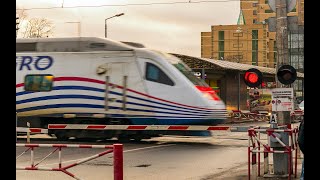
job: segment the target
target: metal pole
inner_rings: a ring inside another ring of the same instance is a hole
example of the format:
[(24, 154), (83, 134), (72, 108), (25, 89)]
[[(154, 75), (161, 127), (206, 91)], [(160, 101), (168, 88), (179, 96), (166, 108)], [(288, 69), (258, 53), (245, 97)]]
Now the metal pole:
[[(238, 110), (240, 110), (240, 70), (238, 73)], [(238, 39), (237, 37), (238, 43), (237, 41), (238, 47), (238, 52), (237, 59), (239, 64), (240, 62), (240, 32), (238, 32)]]
[(203, 63), (202, 67), (203, 65), (201, 75), (201, 79), (205, 80), (205, 72), (204, 65)]
[(114, 180), (123, 180), (123, 145), (121, 144), (115, 144), (113, 145), (114, 149), (113, 147), (114, 161)]
[[(277, 71), (283, 65), (289, 63), (288, 58), (288, 47), (287, 20), (287, 0), (275, 0), (276, 8), (276, 30), (277, 52), (277, 63), (276, 67)], [(274, 168), (274, 176), (280, 176), (291, 173), (289, 172), (291, 168), (291, 164), (289, 158), (291, 158), (289, 154), (285, 153), (281, 154), (273, 154)], [(289, 111), (277, 111), (278, 125), (287, 125), (291, 124), (290, 113)], [(289, 137), (286, 133), (281, 133), (282, 141), (287, 142), (289, 141)], [(276, 84), (276, 88), (282, 87), (286, 87), (281, 84), (278, 80), (275, 74)], [(285, 148), (277, 146), (273, 149), (282, 151), (286, 149)]]
[(237, 42), (238, 46), (238, 56), (237, 59), (239, 64), (240, 62), (240, 33), (238, 33), (238, 44)]
[(241, 99), (240, 94), (241, 96), (240, 89), (240, 79), (241, 75), (240, 74), (240, 70), (238, 73), (238, 109), (240, 112), (240, 97)]
[(17, 127), (18, 122), (17, 124), (18, 119), (17, 114), (16, 112), (16, 143), (17, 141), (17, 135), (18, 137), (17, 129), (18, 125)]
[(28, 126), (27, 131), (27, 143), (30, 143), (30, 124), (31, 123), (27, 122), (27, 128)]
[(107, 20), (115, 17), (119, 17), (124, 15), (124, 13), (119, 13), (121, 14), (117, 14), (108, 18), (105, 19), (105, 38), (107, 38)]
[(107, 38), (107, 19), (105, 19), (105, 38)]

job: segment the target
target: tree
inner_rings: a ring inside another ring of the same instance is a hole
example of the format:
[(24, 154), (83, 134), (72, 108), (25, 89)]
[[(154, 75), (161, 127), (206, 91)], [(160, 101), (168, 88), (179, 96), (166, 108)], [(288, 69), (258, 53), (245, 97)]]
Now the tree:
[(29, 20), (28, 20), (27, 24), (23, 33), (23, 38), (38, 38), (49, 37), (50, 34), (51, 36), (53, 29), (53, 23), (50, 21), (44, 18), (33, 18)]
[(17, 8), (16, 11), (16, 36), (18, 36), (19, 30), (20, 30), (22, 26), (22, 21), (23, 23), (26, 19), (28, 15), (27, 14), (24, 9), (21, 9)]
[(22, 8), (16, 8), (16, 25), (17, 23), (16, 30), (16, 36), (18, 36), (20, 32), (23, 38), (36, 38), (49, 37), (53, 32), (53, 23), (47, 19), (43, 18), (36, 18), (28, 19), (28, 15), (24, 9)]

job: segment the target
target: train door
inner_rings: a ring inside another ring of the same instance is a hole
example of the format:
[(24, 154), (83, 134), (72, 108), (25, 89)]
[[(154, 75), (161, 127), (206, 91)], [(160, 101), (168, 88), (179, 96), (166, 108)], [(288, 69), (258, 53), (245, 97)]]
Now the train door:
[(106, 80), (105, 93), (105, 107), (106, 111), (112, 110), (119, 111), (126, 111), (127, 107), (127, 97), (128, 79), (128, 75), (127, 68), (129, 63), (123, 62), (114, 62), (112, 63), (108, 63), (108, 73), (107, 71), (105, 82)]

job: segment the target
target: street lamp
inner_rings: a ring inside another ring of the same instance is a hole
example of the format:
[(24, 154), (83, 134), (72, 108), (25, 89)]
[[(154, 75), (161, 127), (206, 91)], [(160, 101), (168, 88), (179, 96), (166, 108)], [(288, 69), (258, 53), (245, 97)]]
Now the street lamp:
[(78, 22), (64, 22), (67, 23), (74, 23), (78, 24), (78, 36), (81, 37), (81, 24), (78, 20)]
[(105, 38), (107, 38), (107, 20), (115, 17), (119, 17), (125, 14), (123, 13), (119, 13), (121, 14), (117, 14), (115, 15), (105, 19)]

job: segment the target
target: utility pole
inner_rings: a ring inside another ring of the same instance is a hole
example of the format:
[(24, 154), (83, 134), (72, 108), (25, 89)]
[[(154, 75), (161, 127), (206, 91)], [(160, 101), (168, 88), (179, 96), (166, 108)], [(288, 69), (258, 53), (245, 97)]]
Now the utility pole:
[[(277, 53), (276, 72), (278, 72), (280, 67), (283, 65), (289, 65), (288, 56), (288, 34), (287, 32), (288, 28), (287, 5), (287, 0), (275, 0), (276, 22), (276, 35)], [(285, 176), (290, 173), (288, 170), (289, 166), (288, 162), (289, 158), (288, 154), (284, 153), (273, 153), (274, 171), (274, 176), (279, 177)], [(271, 124), (271, 127), (278, 129), (277, 125), (288, 125), (288, 127), (291, 127), (290, 111), (277, 111), (277, 109), (271, 113), (277, 115), (277, 121), (278, 121), (276, 125)], [(275, 151), (284, 151), (285, 149), (281, 144), (270, 141), (271, 148), (272, 146)], [(281, 141), (285, 143), (285, 144), (289, 144), (289, 138), (288, 133), (279, 133), (281, 137)], [(277, 77), (277, 73), (276, 73), (275, 77), (276, 83), (276, 88), (286, 88), (286, 85), (284, 85), (279, 81)], [(284, 129), (288, 129), (285, 126)], [(291, 171), (291, 166), (290, 169)]]
[[(287, 9), (287, 0), (276, 0), (276, 29), (277, 59), (277, 64), (276, 66), (277, 72), (282, 65), (289, 64), (288, 53), (288, 32)], [(289, 111), (281, 111), (277, 114), (279, 126), (280, 125), (286, 125), (291, 124), (290, 113)], [(287, 86), (282, 84), (278, 81), (277, 76), (275, 76), (276, 82), (276, 87), (278, 88), (285, 87)]]

